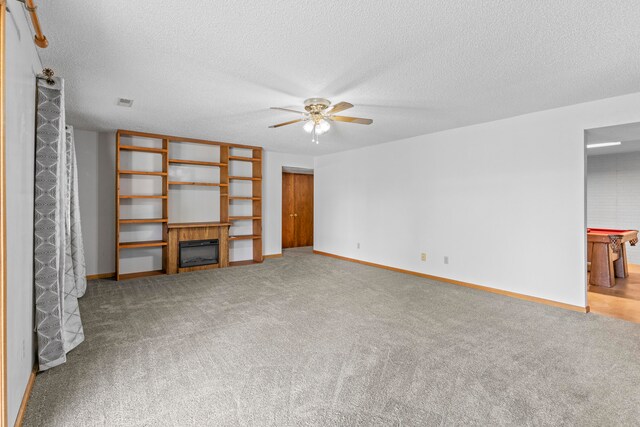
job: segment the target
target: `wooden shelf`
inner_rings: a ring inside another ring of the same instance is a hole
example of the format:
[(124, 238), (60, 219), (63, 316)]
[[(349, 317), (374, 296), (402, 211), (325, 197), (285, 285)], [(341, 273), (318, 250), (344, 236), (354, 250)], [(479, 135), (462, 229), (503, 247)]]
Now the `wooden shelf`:
[(187, 182), (175, 181), (171, 181), (170, 180), (169, 185), (182, 185), (203, 186), (212, 186), (225, 187), (229, 184), (219, 183), (197, 182)]
[(168, 197), (169, 196), (159, 195), (120, 195), (119, 198), (122, 199), (167, 199)]
[(228, 179), (231, 180), (239, 180), (256, 181), (260, 181), (263, 179), (259, 178), (252, 177), (236, 176), (229, 176)]
[(229, 199), (232, 200), (261, 200), (261, 198), (259, 197), (241, 196), (230, 196)]
[(150, 218), (148, 219), (121, 219), (119, 220), (120, 224), (128, 224), (147, 223), (163, 223), (168, 222), (168, 218)]
[(261, 239), (262, 236), (260, 235), (237, 235), (235, 236), (229, 236), (229, 240), (231, 241), (238, 240), (248, 240)]
[(139, 272), (123, 274), (119, 274), (117, 279), (120, 280), (132, 279), (136, 278), (153, 276), (165, 274), (165, 270), (155, 270), (151, 271)]
[(253, 162), (261, 162), (262, 160), (263, 159), (257, 158), (246, 157), (240, 156), (231, 156), (230, 154), (229, 159), (230, 160), (238, 161)]
[(143, 241), (121, 242), (119, 245), (119, 249), (130, 248), (157, 247), (166, 246), (168, 242), (160, 240), (156, 240), (152, 241)]
[(120, 173), (118, 174), (125, 175), (141, 175), (160, 176), (167, 176), (167, 173), (165, 172), (142, 171), (125, 170), (122, 170), (118, 172)]
[(214, 162), (198, 161), (191, 160), (175, 159), (170, 159), (167, 161), (171, 164), (199, 165), (202, 166), (220, 167), (227, 166), (227, 164), (225, 163)]
[(121, 150), (134, 151), (145, 152), (163, 154), (168, 152), (168, 150), (166, 149), (153, 148), (136, 146), (124, 145), (119, 145), (119, 149)]
[(233, 221), (252, 220), (259, 220), (263, 217), (259, 216), (231, 216), (230, 215), (229, 220)]

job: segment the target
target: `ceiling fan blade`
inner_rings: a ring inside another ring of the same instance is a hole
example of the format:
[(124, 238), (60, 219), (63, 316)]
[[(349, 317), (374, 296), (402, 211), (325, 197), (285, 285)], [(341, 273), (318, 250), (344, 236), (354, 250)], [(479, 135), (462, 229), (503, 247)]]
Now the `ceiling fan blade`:
[(334, 114), (338, 112), (346, 110), (353, 107), (353, 105), (347, 102), (338, 102), (340, 103), (334, 105), (327, 113), (328, 114)]
[(330, 116), (331, 121), (332, 120), (346, 122), (369, 125), (373, 123), (373, 120), (371, 119), (353, 117), (341, 116)]
[(269, 128), (276, 128), (287, 125), (292, 124), (303, 121), (303, 119), (298, 119), (290, 121), (281, 123), (274, 125), (269, 126)]
[(300, 114), (305, 114), (304, 112), (291, 109), (278, 107), (269, 107), (272, 109), (285, 111), (292, 112)]

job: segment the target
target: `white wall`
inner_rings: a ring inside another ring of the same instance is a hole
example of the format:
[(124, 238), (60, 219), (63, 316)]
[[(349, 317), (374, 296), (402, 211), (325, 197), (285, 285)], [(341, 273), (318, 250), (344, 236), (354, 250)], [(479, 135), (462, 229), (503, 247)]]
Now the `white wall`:
[[(587, 226), (595, 228), (632, 229), (640, 230), (640, 152), (589, 156), (587, 164)], [(640, 264), (640, 246), (628, 246), (628, 258), (631, 263)]]
[(13, 425), (34, 363), (33, 304), (33, 232), (35, 109), (35, 75), (42, 69), (22, 5), (15, 0), (9, 0), (6, 21), (6, 111), (6, 173), (7, 269), (7, 318), (8, 412), (9, 425)]
[(282, 236), (282, 167), (296, 167), (308, 169), (313, 169), (314, 165), (314, 161), (312, 156), (298, 155), (274, 152), (264, 152), (263, 179), (263, 231), (264, 245), (263, 249), (265, 255), (280, 254), (282, 250), (281, 240)]
[(79, 198), (81, 221), (87, 271), (88, 275), (114, 272), (115, 256), (115, 133), (103, 133), (74, 129), (74, 133), (79, 181)]
[[(520, 116), (508, 119), (436, 133), (376, 146), (319, 157), (315, 163), (315, 249), (348, 257), (553, 300), (578, 306), (586, 306), (585, 267), (585, 212), (584, 129), (640, 121), (640, 93)], [(420, 252), (427, 252), (427, 262), (420, 262)], [(449, 256), (449, 264), (444, 264), (444, 256)]]

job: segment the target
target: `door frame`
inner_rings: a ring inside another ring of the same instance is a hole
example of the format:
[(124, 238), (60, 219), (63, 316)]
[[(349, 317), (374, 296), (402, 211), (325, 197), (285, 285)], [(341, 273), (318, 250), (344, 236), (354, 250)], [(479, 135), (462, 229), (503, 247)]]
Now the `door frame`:
[[(584, 183), (583, 192), (584, 202), (583, 221), (584, 264), (583, 264), (585, 275), (585, 286), (584, 288), (587, 313), (591, 310), (589, 299), (589, 285), (588, 256), (588, 237), (586, 231), (588, 227), (588, 167), (589, 159), (587, 145), (589, 142), (596, 143), (605, 141), (589, 141), (589, 132), (594, 131), (600, 131), (606, 128), (615, 128), (630, 125), (636, 125), (640, 122), (634, 121), (619, 123), (585, 129), (583, 131), (583, 161)], [(608, 140), (620, 140), (618, 136), (612, 135)], [(595, 135), (597, 139), (600, 135)]]
[[(280, 216), (279, 220), (281, 225), (282, 223), (283, 214), (282, 207), (282, 201), (284, 198), (284, 194), (282, 193), (282, 189), (284, 180), (283, 177), (285, 173), (294, 174), (311, 175), (315, 177), (314, 169), (308, 168), (299, 167), (291, 166), (284, 166), (284, 164), (281, 168), (280, 177), (280, 186), (281, 198), (279, 206), (280, 210)], [(280, 253), (283, 254), (284, 247), (283, 246), (283, 238), (284, 230), (285, 229), (281, 228), (280, 233)], [(314, 190), (312, 194), (315, 202), (315, 179), (314, 180)], [(314, 228), (315, 226), (315, 203), (314, 204)], [(314, 240), (315, 242), (315, 232), (314, 234)], [(314, 242), (311, 243), (313, 247)]]
[(583, 198), (584, 202), (583, 211), (583, 231), (584, 263), (583, 265), (585, 277), (584, 287), (585, 301), (585, 308), (587, 313), (590, 312), (589, 297), (589, 282), (588, 259), (588, 242), (586, 230), (588, 226), (587, 209), (587, 169), (588, 165), (587, 144), (587, 129), (583, 129), (583, 180), (584, 183), (583, 188)]
[(6, 236), (6, 170), (5, 165), (6, 161), (5, 154), (5, 71), (6, 64), (5, 60), (6, 0), (0, 0), (0, 115), (0, 348), (0, 398), (0, 426), (8, 426), (8, 403), (7, 396), (8, 388), (7, 376), (8, 372), (7, 367), (7, 273), (6, 267), (7, 257), (6, 251), (7, 247)]
[[(290, 218), (295, 207), (293, 206), (294, 202), (293, 197), (289, 195), (288, 189), (286, 189), (288, 183), (293, 186), (295, 181), (292, 173), (284, 170), (284, 167), (281, 174), (281, 183), (280, 187), (281, 193), (281, 214), (279, 219), (281, 224), (281, 252), (292, 247), (295, 247), (295, 223), (293, 218)], [(287, 211), (289, 211), (289, 217), (286, 217)], [(286, 227), (285, 224), (289, 224)]]

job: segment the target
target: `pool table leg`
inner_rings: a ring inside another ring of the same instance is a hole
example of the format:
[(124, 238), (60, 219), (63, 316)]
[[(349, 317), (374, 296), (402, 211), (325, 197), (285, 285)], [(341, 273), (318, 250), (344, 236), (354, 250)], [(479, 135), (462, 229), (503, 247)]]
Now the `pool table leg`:
[(607, 287), (613, 287), (615, 284), (615, 279), (613, 255), (610, 245), (606, 243), (594, 243), (592, 248), (591, 261), (591, 268), (589, 282), (591, 285)]
[(626, 247), (625, 243), (620, 243), (619, 254), (618, 259), (614, 263), (615, 273), (615, 277), (624, 278), (628, 277), (628, 269), (627, 258)]

